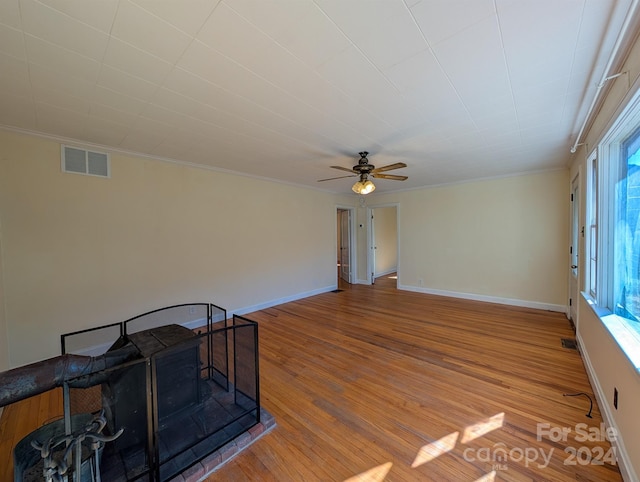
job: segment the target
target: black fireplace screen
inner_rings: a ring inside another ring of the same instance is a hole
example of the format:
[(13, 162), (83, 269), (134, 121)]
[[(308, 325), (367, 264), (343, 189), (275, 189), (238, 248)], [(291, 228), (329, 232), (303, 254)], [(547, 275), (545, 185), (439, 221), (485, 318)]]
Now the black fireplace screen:
[[(61, 340), (63, 354), (89, 355), (95, 357), (134, 353), (126, 362), (103, 368), (81, 377), (67, 379), (63, 384), (64, 424), (59, 421), (57, 430), (68, 437), (83, 420), (100, 417), (100, 436), (108, 441), (100, 445), (100, 454), (88, 446), (81, 458), (82, 471), (99, 472), (101, 481), (162, 481), (169, 480), (258, 423), (260, 414), (257, 323), (235, 314), (232, 320), (227, 320), (226, 311), (212, 304), (189, 304), (168, 307), (138, 316), (124, 322), (62, 335)], [(25, 462), (19, 461), (16, 453), (16, 473), (43, 470), (35, 465), (33, 454), (29, 451), (30, 440), (25, 440), (20, 451), (26, 452)], [(38, 440), (38, 430), (26, 438)], [(15, 480), (29, 480), (26, 476)]]

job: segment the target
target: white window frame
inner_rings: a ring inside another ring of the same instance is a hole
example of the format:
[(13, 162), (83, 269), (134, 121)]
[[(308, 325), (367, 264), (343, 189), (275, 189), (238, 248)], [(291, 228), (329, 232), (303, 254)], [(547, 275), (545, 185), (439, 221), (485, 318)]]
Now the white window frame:
[(598, 173), (598, 193), (597, 204), (600, 208), (598, 214), (597, 224), (600, 228), (597, 237), (598, 250), (597, 254), (598, 262), (597, 267), (596, 296), (594, 300), (598, 305), (606, 309), (612, 314), (615, 310), (615, 301), (613, 289), (614, 279), (614, 247), (615, 225), (615, 192), (614, 185), (620, 174), (620, 163), (622, 144), (640, 125), (640, 90), (638, 90), (618, 117), (609, 131), (603, 138), (598, 147), (597, 154), (599, 168)]
[[(626, 104), (620, 104), (625, 106), (613, 121), (609, 129), (598, 144), (595, 154), (597, 165), (597, 192), (595, 202), (597, 206), (596, 221), (598, 227), (597, 240), (596, 292), (595, 296), (589, 292), (587, 283), (582, 294), (597, 316), (625, 354), (635, 369), (640, 373), (640, 323), (615, 314), (614, 277), (614, 264), (615, 260), (614, 247), (616, 213), (615, 184), (620, 177), (620, 169), (622, 165), (622, 144), (640, 125), (640, 85), (638, 85)], [(585, 198), (589, 204), (589, 197), (594, 194), (590, 184), (586, 182)], [(587, 160), (594, 158), (593, 153)]]

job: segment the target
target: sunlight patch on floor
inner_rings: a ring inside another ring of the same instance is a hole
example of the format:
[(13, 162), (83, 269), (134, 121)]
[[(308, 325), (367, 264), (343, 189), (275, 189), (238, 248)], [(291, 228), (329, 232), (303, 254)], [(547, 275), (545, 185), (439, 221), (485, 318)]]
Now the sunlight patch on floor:
[(392, 462), (388, 462), (388, 463), (377, 466), (370, 469), (357, 475), (345, 480), (344, 482), (380, 482), (384, 481), (391, 468), (393, 464)]
[(460, 443), (468, 443), (492, 431), (502, 427), (504, 422), (504, 412), (492, 416), (488, 419), (466, 427)]
[(454, 432), (430, 444), (423, 446), (419, 451), (411, 467), (415, 468), (436, 458), (443, 454), (453, 450), (459, 436), (459, 432)]
[(397, 280), (398, 276), (397, 278), (397, 275), (391, 275), (393, 276), (389, 276), (388, 279), (393, 279)]
[(494, 482), (495, 480), (496, 472), (494, 471), (491, 472), (475, 480), (477, 481), (474, 482)]
[[(454, 432), (436, 441), (421, 447), (411, 467), (416, 468), (437, 458), (453, 450), (458, 442), (460, 432)], [(489, 418), (474, 424), (467, 426), (460, 441), (461, 444), (466, 444), (492, 431), (503, 427), (504, 423), (505, 413), (501, 412)], [(475, 480), (475, 482), (493, 482), (497, 472), (493, 471)]]
[[(449, 434), (432, 443), (422, 446), (418, 452), (410, 468), (416, 468), (437, 458), (453, 450), (458, 442), (461, 433), (456, 431)], [(502, 412), (482, 421), (466, 427), (462, 437), (460, 443), (465, 444), (485, 435), (494, 430), (501, 428), (504, 423), (505, 414)], [(345, 482), (383, 482), (392, 467), (392, 461), (367, 470), (344, 481)], [(495, 482), (496, 471), (493, 471), (473, 481), (476, 482)]]

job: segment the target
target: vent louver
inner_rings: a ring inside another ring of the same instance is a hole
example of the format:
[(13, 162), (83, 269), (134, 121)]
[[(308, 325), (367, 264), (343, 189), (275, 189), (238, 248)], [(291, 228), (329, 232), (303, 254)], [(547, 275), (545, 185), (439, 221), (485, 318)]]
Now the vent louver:
[(73, 147), (63, 145), (61, 153), (62, 161), (62, 172), (68, 172), (110, 178), (110, 161), (109, 154)]

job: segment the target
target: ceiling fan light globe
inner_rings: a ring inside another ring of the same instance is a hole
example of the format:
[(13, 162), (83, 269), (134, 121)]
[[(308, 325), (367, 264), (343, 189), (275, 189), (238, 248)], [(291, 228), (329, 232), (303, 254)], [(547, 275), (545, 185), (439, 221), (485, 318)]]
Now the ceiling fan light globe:
[(375, 190), (375, 186), (371, 180), (367, 180), (365, 181), (359, 181), (355, 183), (352, 187), (352, 189), (355, 193), (365, 195), (370, 193)]
[(364, 183), (362, 191), (362, 194), (368, 194), (374, 191), (375, 190), (375, 186), (372, 181), (368, 180), (364, 182)]

